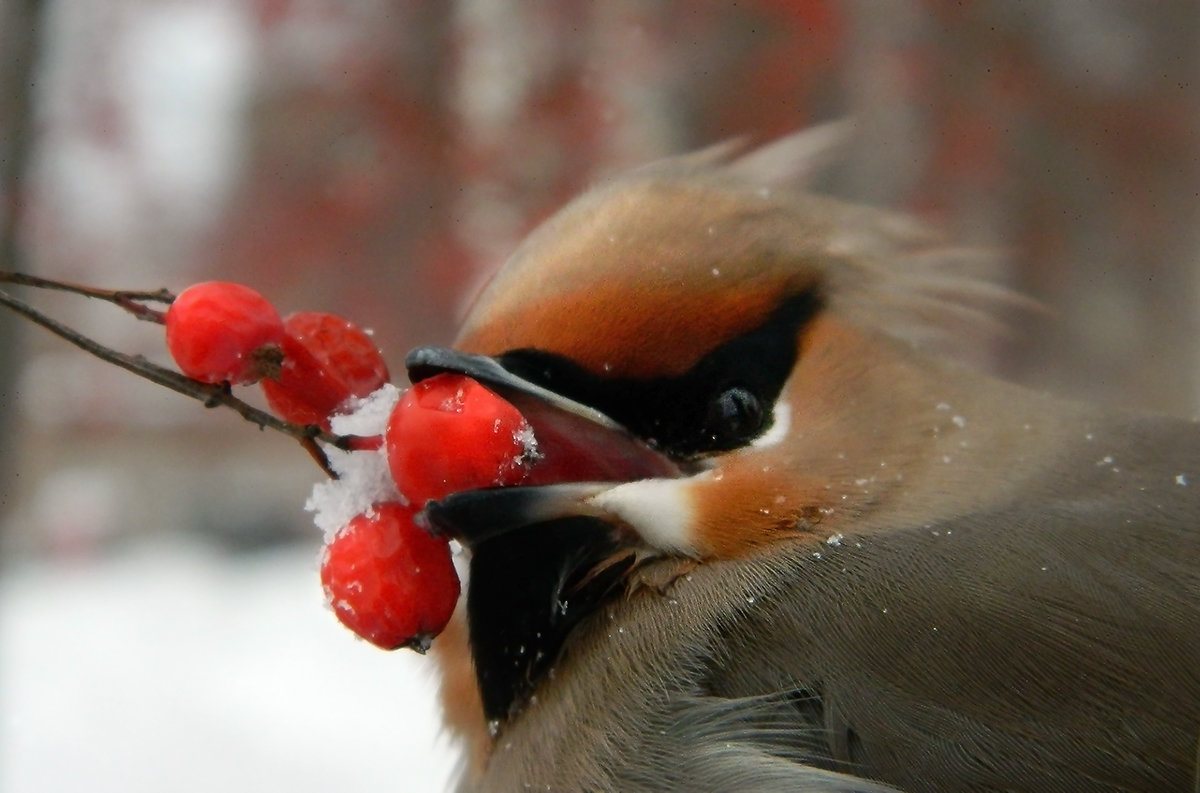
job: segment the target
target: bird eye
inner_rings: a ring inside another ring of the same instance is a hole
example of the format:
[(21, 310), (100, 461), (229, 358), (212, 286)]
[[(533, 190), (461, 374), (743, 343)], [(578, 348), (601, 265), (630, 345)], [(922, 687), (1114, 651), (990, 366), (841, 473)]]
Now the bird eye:
[(715, 441), (742, 441), (754, 436), (762, 426), (764, 417), (762, 405), (759, 399), (753, 392), (742, 386), (733, 386), (717, 394), (709, 404), (706, 427)]

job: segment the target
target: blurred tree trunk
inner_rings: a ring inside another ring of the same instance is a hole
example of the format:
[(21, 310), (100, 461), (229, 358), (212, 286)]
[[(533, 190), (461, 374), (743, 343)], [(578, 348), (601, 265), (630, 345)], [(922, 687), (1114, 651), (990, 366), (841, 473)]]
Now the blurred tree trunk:
[[(0, 4), (0, 70), (0, 268), (23, 272), (28, 266), (21, 238), (21, 223), (27, 204), (28, 191), (25, 180), (34, 133), (34, 96), (43, 6), (42, 0), (3, 0)], [(10, 312), (0, 310), (0, 436), (6, 449), (16, 449), (13, 436), (17, 429), (17, 391), (23, 334), (22, 322)], [(5, 517), (17, 470), (16, 453), (2, 453), (0, 457), (0, 521)]]
[[(21, 247), (20, 224), (26, 202), (24, 179), (27, 169), (34, 131), (33, 106), (40, 27), (43, 12), (41, 0), (3, 0), (0, 4), (0, 51), (5, 55), (0, 61), (0, 213), (0, 267), (11, 270), (23, 270), (24, 258)], [(0, 354), (8, 353), (8, 344)]]

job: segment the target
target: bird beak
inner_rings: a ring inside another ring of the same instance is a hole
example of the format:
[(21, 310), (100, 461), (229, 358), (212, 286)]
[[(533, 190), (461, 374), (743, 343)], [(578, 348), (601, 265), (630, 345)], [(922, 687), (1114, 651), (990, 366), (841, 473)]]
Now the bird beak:
[(645, 539), (604, 502), (609, 494), (654, 483), (669, 484), (685, 481), (690, 472), (601, 412), (512, 374), (493, 358), (444, 348), (424, 347), (410, 352), (406, 364), (413, 383), (444, 372), (466, 375), (486, 385), (517, 408), (532, 427), (540, 457), (523, 485), (462, 491), (425, 504), (424, 513), (431, 526), (471, 548), (466, 615), (481, 703), (488, 720), (504, 719), (523, 704), (539, 679), (550, 669), (572, 629), (627, 584), (627, 576), (644, 558)]
[(523, 485), (458, 492), (429, 503), (424, 510), (431, 524), (469, 547), (525, 527), (569, 517), (591, 517), (607, 521), (620, 533), (620, 521), (601, 506), (604, 493), (621, 484), (656, 479), (677, 479), (694, 473), (658, 451), (600, 411), (563, 396), (508, 371), (495, 358), (438, 347), (423, 347), (413, 350), (405, 360), (411, 382), (415, 383), (445, 371), (465, 375), (486, 385), (517, 408), (533, 428), (540, 460)]

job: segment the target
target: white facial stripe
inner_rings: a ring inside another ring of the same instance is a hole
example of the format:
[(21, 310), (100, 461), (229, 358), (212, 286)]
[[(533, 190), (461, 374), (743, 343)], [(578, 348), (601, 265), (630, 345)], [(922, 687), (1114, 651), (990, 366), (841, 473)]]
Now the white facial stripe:
[(773, 410), (773, 423), (768, 431), (751, 442), (750, 446), (757, 448), (769, 447), (777, 444), (783, 440), (789, 432), (791, 412), (789, 404), (780, 398), (775, 404)]
[(690, 494), (686, 491), (692, 478), (681, 479), (648, 479), (621, 484), (600, 493), (587, 501), (589, 506), (618, 518), (635, 530), (648, 545), (661, 550), (689, 555), (696, 553), (693, 533), (693, 508)]
[[(614, 516), (637, 532), (644, 542), (654, 548), (668, 552), (692, 555), (697, 553), (695, 511), (690, 488), (702, 480), (711, 479), (714, 475), (710, 471), (683, 478), (657, 478), (640, 480), (614, 486), (581, 501), (590, 513)], [(771, 447), (782, 442), (789, 434), (791, 419), (790, 405), (780, 398), (773, 407), (773, 423), (769, 430), (749, 445), (755, 448)]]

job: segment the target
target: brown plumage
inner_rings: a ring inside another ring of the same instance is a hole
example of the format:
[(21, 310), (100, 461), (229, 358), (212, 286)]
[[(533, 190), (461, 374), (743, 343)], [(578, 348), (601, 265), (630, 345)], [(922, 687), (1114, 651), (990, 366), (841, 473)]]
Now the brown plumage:
[(923, 350), (925, 342), (988, 320), (987, 306), (1013, 298), (969, 276), (941, 240), (905, 218), (796, 192), (785, 183), (810, 167), (829, 130), (817, 130), (748, 154), (726, 146), (644, 167), (578, 198), (533, 234), (479, 297), (453, 350), (421, 349), (409, 356), (414, 380), (448, 368), (477, 376), (514, 401), (553, 442), (628, 463), (628, 474), (548, 475), (533, 486), (455, 494), (430, 508), (431, 519), (473, 549), (466, 631), (439, 639), (452, 722), (473, 748), (462, 785), (467, 791), (1194, 791), (1200, 776), (1200, 425), (1171, 418), (1108, 412), (1003, 383)]

